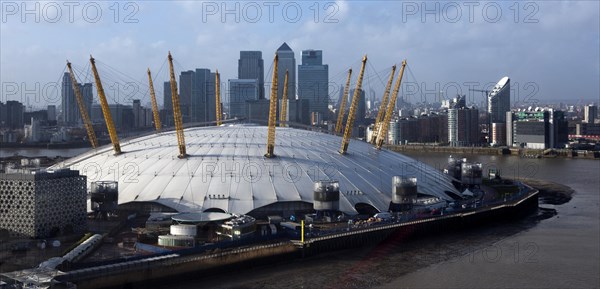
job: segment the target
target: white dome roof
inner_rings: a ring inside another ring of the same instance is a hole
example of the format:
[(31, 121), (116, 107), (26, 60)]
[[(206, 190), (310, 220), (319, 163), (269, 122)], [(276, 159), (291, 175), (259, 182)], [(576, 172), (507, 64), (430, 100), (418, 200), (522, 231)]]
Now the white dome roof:
[(156, 202), (181, 212), (194, 212), (219, 209), (229, 213), (245, 214), (255, 209), (278, 202), (301, 201), (312, 203), (314, 182), (320, 180), (338, 180), (340, 187), (340, 211), (350, 215), (358, 213), (355, 208), (356, 203), (366, 203), (381, 211), (387, 211), (391, 200), (392, 176), (399, 175), (418, 178), (418, 193), (436, 196), (444, 200), (452, 199), (447, 193), (460, 194), (453, 186), (448, 177), (436, 169), (401, 154), (385, 150), (376, 150), (373, 145), (357, 140), (351, 140), (347, 155), (340, 155), (341, 137), (317, 132), (288, 128), (276, 128), (275, 158), (265, 158), (267, 133), (267, 127), (248, 125), (233, 125), (229, 126), (185, 128), (185, 136), (188, 158), (180, 160), (175, 132), (171, 131), (124, 140), (121, 144), (122, 154), (114, 157), (111, 144), (56, 164), (53, 168), (70, 167), (87, 176), (88, 188), (93, 181), (118, 181), (119, 191), (119, 204), (131, 202)]

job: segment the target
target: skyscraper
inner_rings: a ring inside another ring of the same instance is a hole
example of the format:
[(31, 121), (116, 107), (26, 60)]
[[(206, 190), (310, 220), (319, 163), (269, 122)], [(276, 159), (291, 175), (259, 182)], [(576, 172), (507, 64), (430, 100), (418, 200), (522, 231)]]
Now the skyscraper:
[(597, 118), (597, 106), (593, 105), (586, 105), (584, 108), (584, 122), (593, 124), (594, 123), (596, 118)]
[(373, 105), (375, 103), (377, 96), (377, 94), (373, 88), (369, 88), (369, 99)]
[(7, 113), (8, 115), (7, 106), (7, 105), (0, 101), (0, 127), (4, 127), (7, 123), (8, 118)]
[(499, 144), (504, 143), (504, 139), (495, 139), (494, 136), (501, 135), (503, 134), (493, 134), (492, 128), (496, 127), (498, 131), (506, 130), (506, 113), (510, 111), (510, 79), (505, 76), (496, 84), (488, 96), (488, 106), (487, 110), (489, 114), (488, 131), (488, 142), (495, 144)]
[(194, 90), (192, 94), (192, 102), (191, 106), (192, 112), (192, 122), (201, 122), (214, 121), (216, 120), (215, 89), (215, 73), (206, 68), (197, 68), (194, 77)]
[[(132, 105), (114, 104), (109, 104), (108, 106), (115, 126), (117, 130), (126, 130), (134, 128), (134, 114)], [(90, 116), (93, 123), (104, 123), (104, 118), (101, 106), (100, 104), (94, 104), (92, 108), (92, 112)], [(173, 117), (171, 113), (170, 118), (173, 122)]]
[(255, 79), (230, 79), (228, 85), (229, 83), (229, 116), (232, 118), (238, 117), (239, 118), (247, 118), (247, 101), (255, 100), (259, 100), (259, 90), (258, 81)]
[[(207, 114), (208, 116), (207, 110), (209, 109), (208, 105), (209, 89), (210, 86), (214, 86), (214, 79), (211, 80), (211, 73), (210, 69), (203, 68), (199, 68), (194, 71), (192, 88), (193, 86), (191, 101), (191, 122), (204, 122), (208, 121)], [(212, 110), (216, 109), (213, 105)], [(214, 99), (214, 91), (212, 96)]]
[[(337, 107), (338, 111), (341, 107), (341, 104), (343, 99), (343, 95), (344, 89), (345, 89), (343, 85), (340, 85), (339, 89), (338, 90), (338, 94)], [(347, 106), (348, 101), (346, 101), (345, 108), (346, 111), (348, 108), (348, 104)]]
[(172, 95), (171, 91), (170, 82), (166, 80), (163, 84), (164, 89), (163, 90), (163, 109), (161, 117), (162, 117), (161, 121), (163, 125), (169, 127), (174, 125), (173, 109), (172, 102)]
[[(360, 89), (358, 104), (356, 113), (355, 117), (355, 121), (354, 125), (357, 126), (362, 125), (365, 123), (366, 113), (366, 97), (364, 89)], [(350, 108), (354, 94), (355, 89), (350, 89), (349, 92), (348, 96), (349, 100), (349, 104), (348, 109)]]
[(309, 109), (308, 100), (296, 99), (288, 99), (288, 103), (287, 110), (288, 114), (287, 119), (289, 123), (299, 123), (307, 125), (311, 124), (310, 123), (310, 116)]
[(298, 99), (305, 99), (309, 101), (309, 113), (319, 113), (324, 120), (327, 120), (328, 116), (329, 95), (328, 90), (328, 65), (323, 65), (322, 60), (322, 50), (302, 50), (302, 64), (298, 66)]
[[(47, 107), (48, 121), (56, 121), (56, 106), (54, 105), (48, 105)], [(91, 112), (91, 107), (90, 110)]]
[(17, 101), (10, 101), (10, 100), (6, 102), (5, 109), (2, 109), (2, 112), (6, 111), (6, 114), (1, 118), (5, 118), (5, 126), (11, 129), (22, 129), (24, 124), (24, 106), (21, 102)]
[(296, 83), (296, 63), (294, 53), (290, 47), (284, 42), (277, 50), (278, 60), (278, 98), (281, 99), (283, 95), (283, 89), (286, 69), (289, 73), (288, 78), (288, 99), (296, 99), (296, 89), (295, 91)]
[(182, 118), (183, 123), (187, 123), (191, 121), (192, 109), (192, 104), (194, 85), (194, 80), (195, 72), (191, 70), (187, 71), (182, 71), (179, 77), (179, 94)]
[(264, 62), (262, 58), (262, 51), (240, 51), (240, 58), (238, 61), (238, 79), (253, 79), (257, 80), (259, 92), (259, 99), (265, 99), (264, 90)]
[[(91, 113), (91, 109), (93, 101), (93, 88), (94, 90), (92, 83), (82, 83), (84, 84), (79, 84), (83, 99), (84, 105), (87, 111), (88, 115), (88, 117)], [(80, 123), (84, 123), (81, 119), (81, 114), (78, 110), (77, 116)]]
[[(200, 68), (193, 70), (185, 71), (180, 74), (179, 81), (179, 93), (182, 116), (184, 123), (193, 122), (206, 122), (216, 120), (215, 87), (215, 73), (210, 72), (210, 69)], [(170, 86), (170, 82), (165, 82), (165, 90), (164, 94), (165, 100), (165, 112), (171, 115), (165, 119), (173, 118), (172, 113), (173, 113)], [(168, 120), (168, 124), (172, 122)]]
[(64, 125), (73, 124), (75, 119), (75, 114), (76, 106), (74, 93), (72, 87), (72, 82), (69, 73), (65, 72), (63, 75), (61, 91), (61, 112), (62, 110), (61, 117), (61, 121)]
[(490, 93), (488, 97), (488, 112), (490, 115), (490, 119), (491, 123), (497, 122), (504, 123), (506, 120), (506, 112), (510, 111), (510, 79), (507, 77), (503, 77), (496, 85)]
[[(61, 120), (64, 125), (76, 125), (82, 122), (81, 117), (73, 88), (71, 79), (69, 73), (65, 72), (63, 76), (61, 91), (61, 96), (62, 100), (61, 104), (62, 112), (62, 116)], [(91, 109), (93, 98), (93, 87), (92, 83), (86, 83), (82, 84), (78, 84), (83, 98), (84, 105), (86, 109), (89, 116), (91, 113)]]
[(133, 126), (134, 128), (143, 127), (145, 123), (145, 117), (143, 109), (141, 106), (141, 102), (138, 98), (133, 100), (132, 111), (133, 109), (134, 122)]
[(452, 108), (448, 110), (448, 139), (451, 146), (470, 146), (479, 142), (479, 110), (472, 108)]
[[(211, 72), (209, 76), (209, 80), (207, 84), (206, 109), (206, 117), (205, 121), (216, 121), (216, 82), (215, 84), (216, 76), (216, 72)], [(221, 88), (221, 99), (223, 96), (223, 91), (221, 83), (218, 84)], [(221, 110), (222, 112), (222, 105)]]

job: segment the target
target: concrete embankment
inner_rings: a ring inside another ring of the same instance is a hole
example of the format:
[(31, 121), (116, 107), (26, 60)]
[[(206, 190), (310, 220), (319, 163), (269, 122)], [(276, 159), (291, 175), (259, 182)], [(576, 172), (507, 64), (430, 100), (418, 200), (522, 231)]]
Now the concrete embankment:
[(76, 284), (78, 289), (95, 288), (121, 287), (136, 283), (153, 282), (163, 283), (168, 282), (175, 282), (174, 276), (178, 276), (179, 280), (187, 275), (194, 275), (239, 266), (260, 265), (296, 256), (297, 248), (290, 242), (273, 243), (275, 244), (253, 246), (209, 254), (182, 256), (176, 253), (145, 259), (71, 271), (64, 275), (57, 278), (58, 280), (71, 282)]
[(458, 213), (444, 216), (439, 216), (402, 223), (397, 223), (336, 234), (309, 239), (303, 246), (303, 256), (307, 256), (329, 251), (359, 247), (365, 245), (379, 242), (389, 238), (410, 238), (434, 233), (438, 234), (445, 231), (475, 227), (479, 225), (494, 221), (499, 221), (512, 220), (518, 218), (535, 210), (538, 206), (538, 191), (534, 190), (518, 200), (498, 205), (486, 207), (482, 207), (471, 211)]
[(164, 284), (176, 280), (182, 280), (196, 277), (200, 274), (222, 273), (235, 268), (240, 269), (258, 265), (263, 265), (279, 261), (349, 248), (354, 248), (369, 244), (374, 244), (389, 238), (402, 238), (423, 235), (461, 228), (470, 228), (494, 220), (508, 220), (519, 217), (538, 208), (538, 190), (532, 190), (520, 198), (501, 204), (476, 209), (459, 213), (422, 219), (404, 223), (391, 223), (382, 225), (365, 227), (361, 229), (308, 239), (304, 244), (297, 241), (291, 242), (282, 242), (265, 245), (259, 245), (202, 254), (181, 255), (176, 252), (169, 254), (138, 260), (75, 270), (57, 278), (62, 281), (74, 282), (80, 288), (91, 288), (122, 287), (131, 284)]

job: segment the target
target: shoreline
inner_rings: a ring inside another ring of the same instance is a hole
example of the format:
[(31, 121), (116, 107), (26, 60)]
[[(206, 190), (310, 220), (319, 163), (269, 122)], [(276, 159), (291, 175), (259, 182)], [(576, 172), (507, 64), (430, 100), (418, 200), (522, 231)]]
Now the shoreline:
[(533, 188), (539, 190), (540, 204), (557, 205), (561, 205), (569, 202), (572, 198), (575, 193), (575, 190), (568, 186), (559, 183), (548, 181), (530, 178), (516, 178), (512, 180), (520, 181)]
[(600, 160), (600, 151), (568, 150), (570, 149), (549, 149), (545, 150), (539, 149), (512, 148), (504, 147), (499, 147), (495, 148), (489, 147), (455, 147), (431, 145), (385, 145), (384, 147), (392, 151), (403, 153), (419, 152), (422, 153), (444, 153), (459, 154), (482, 155), (514, 156), (518, 156), (524, 158), (562, 158), (585, 159), (591, 159)]
[[(213, 278), (216, 283), (211, 287), (228, 288), (276, 288), (303, 285), (310, 287), (323, 287), (325, 283), (336, 281), (328, 286), (338, 287), (343, 284), (345, 288), (356, 288), (375, 287), (384, 285), (401, 275), (410, 273), (425, 267), (482, 250), (492, 242), (531, 228), (541, 221), (556, 216), (556, 210), (538, 206), (522, 218), (505, 221), (496, 219), (486, 222), (486, 226), (462, 226), (456, 231), (436, 227), (428, 229), (429, 232), (424, 235), (412, 236), (403, 232), (397, 232), (379, 242), (373, 242), (357, 248), (340, 249), (320, 253), (304, 258), (294, 258), (290, 255), (282, 258), (273, 258), (265, 263), (250, 259), (237, 265), (205, 270), (206, 276), (199, 279), (197, 273), (191, 272), (166, 276), (168, 279), (128, 283), (125, 284), (131, 288), (145, 288), (147, 284), (157, 285), (174, 277), (183, 281), (183, 287), (179, 287), (164, 283), (164, 288), (195, 288), (194, 284), (201, 283), (205, 285)], [(535, 179), (518, 178), (518, 180), (538, 190), (540, 204), (560, 205), (569, 202), (575, 192), (570, 187), (557, 183)], [(222, 278), (229, 270), (248, 272), (234, 278), (231, 284), (223, 285)], [(400, 254), (408, 256), (409, 262), (399, 264), (402, 268), (384, 265), (394, 261), (393, 254)], [(309, 280), (305, 278), (308, 269), (308, 275), (319, 274), (324, 276)], [(373, 274), (371, 266), (377, 267), (377, 273)], [(466, 249), (464, 240), (471, 240)], [(337, 264), (338, 268), (332, 268), (332, 261)], [(258, 283), (252, 280), (261, 275)], [(439, 231), (444, 231), (443, 234), (435, 235)]]
[[(313, 288), (329, 287), (334, 288), (368, 288), (385, 287), (399, 277), (419, 270), (429, 266), (457, 258), (461, 262), (469, 262), (469, 258), (477, 254), (482, 254), (489, 245), (536, 226), (539, 222), (556, 216), (556, 210), (539, 207), (538, 211), (518, 220), (510, 222), (493, 222), (489, 225), (463, 229), (456, 232), (448, 232), (438, 236), (434, 234), (413, 238), (402, 235), (392, 236), (378, 243), (358, 248), (328, 252), (304, 258), (281, 261), (270, 265), (258, 265), (236, 273), (236, 277), (224, 283), (222, 278), (230, 276), (227, 272), (201, 277), (192, 277), (178, 284), (156, 283), (157, 288), (187, 289), (196, 288), (198, 283), (205, 287), (218, 288)], [(570, 201), (575, 191), (571, 188), (561, 184), (535, 179), (519, 179), (539, 191), (540, 204), (564, 204)], [(145, 288), (141, 284), (131, 288)]]
[[(76, 270), (61, 276), (60, 280), (72, 282), (85, 288), (97, 288), (105, 286), (112, 286), (132, 288), (145, 288), (150, 283), (155, 286), (160, 284), (170, 288), (175, 288), (171, 282), (174, 278), (192, 284), (199, 282), (206, 285), (206, 280), (198, 280), (198, 275), (218, 279), (233, 270), (236, 271), (236, 282), (229, 287), (264, 288), (266, 283), (255, 285), (246, 283), (255, 275), (245, 277), (246, 273), (240, 273), (255, 269), (270, 271), (269, 277), (286, 272), (280, 268), (288, 267), (293, 271), (317, 268), (323, 265), (327, 267), (318, 270), (320, 275), (329, 275), (322, 271), (333, 270), (329, 273), (337, 275), (338, 268), (346, 268), (346, 258), (349, 252), (363, 251), (370, 248), (366, 253), (367, 262), (361, 261), (355, 267), (360, 271), (370, 267), (369, 263), (378, 263), (381, 258), (387, 258), (389, 253), (396, 251), (396, 247), (404, 247), (408, 244), (414, 244), (416, 253), (415, 258), (419, 259), (423, 258), (421, 245), (423, 240), (430, 240), (432, 235), (444, 239), (449, 237), (459, 241), (466, 236), (480, 234), (481, 231), (489, 231), (489, 227), (499, 227), (501, 232), (504, 226), (498, 224), (520, 224), (524, 218), (536, 215), (533, 220), (535, 224), (541, 219), (537, 217), (538, 205), (538, 191), (534, 190), (522, 197), (508, 203), (488, 208), (482, 208), (478, 213), (468, 212), (436, 218), (420, 220), (402, 224), (382, 226), (378, 229), (367, 229), (361, 233), (342, 233), (338, 236), (322, 237), (311, 239), (300, 249), (294, 250), (293, 254), (263, 254), (259, 252), (249, 254), (263, 257), (247, 259), (244, 255), (227, 257), (218, 255), (215, 260), (208, 261), (211, 266), (207, 267), (201, 262), (196, 264), (199, 256), (181, 256), (185, 259), (181, 261), (176, 260), (165, 262), (175, 271), (168, 273), (161, 270), (162, 263), (154, 265), (139, 265), (145, 268), (142, 276), (123, 273), (113, 275), (104, 268)], [(297, 276), (305, 275), (292, 272), (285, 278), (278, 278), (267, 283), (274, 288), (297, 286), (302, 283), (309, 287), (321, 286), (337, 277), (332, 275), (325, 279), (315, 278), (306, 284), (307, 279), (297, 280)], [(429, 255), (422, 265), (428, 265), (449, 258), (434, 250), (434, 255)], [(341, 280), (334, 284), (347, 283), (342, 287), (350, 287), (360, 284), (357, 288), (371, 287), (383, 284), (379, 282), (372, 283), (348, 282)], [(330, 259), (341, 258), (339, 266), (331, 267)], [(446, 251), (463, 254), (463, 249), (453, 248)], [(262, 262), (258, 260), (268, 256), (269, 262)], [(222, 280), (214, 280), (220, 283), (214, 287), (223, 287)], [(487, 232), (486, 235), (496, 236), (497, 232)], [(220, 265), (214, 263), (221, 259), (225, 262)], [(137, 266), (127, 268), (135, 272)], [(385, 274), (389, 274), (389, 269), (382, 269)], [(508, 234), (515, 234), (523, 228), (519, 229)], [(235, 259), (243, 262), (229, 263)], [(409, 266), (407, 273), (412, 271), (413, 267)], [(194, 288), (191, 284), (182, 288)], [(188, 257), (192, 262), (186, 266)], [(267, 266), (277, 264), (276, 268)], [(306, 258), (304, 249), (308, 249)], [(370, 269), (363, 273), (370, 274)], [(99, 277), (103, 280), (98, 284)]]

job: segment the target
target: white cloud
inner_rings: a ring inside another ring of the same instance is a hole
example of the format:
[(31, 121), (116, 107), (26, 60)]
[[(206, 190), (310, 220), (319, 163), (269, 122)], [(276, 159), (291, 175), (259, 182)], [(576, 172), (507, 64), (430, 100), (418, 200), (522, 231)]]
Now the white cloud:
[[(297, 64), (301, 64), (300, 51), (304, 49), (321, 49), (324, 53), (324, 61), (329, 64), (331, 80), (343, 82), (344, 72), (350, 65), (357, 67), (363, 54), (368, 53), (370, 62), (379, 72), (406, 57), (418, 81), (432, 83), (439, 81), (495, 81), (506, 73), (520, 82), (534, 78), (547, 93), (545, 97), (568, 94), (571, 86), (564, 83), (583, 83), (583, 93), (592, 96), (600, 94), (596, 84), (599, 76), (598, 2), (539, 2), (538, 23), (514, 23), (507, 4), (503, 20), (497, 23), (459, 21), (454, 23), (428, 21), (422, 24), (420, 17), (403, 22), (401, 16), (401, 2), (336, 1), (338, 23), (322, 23), (326, 12), (321, 1), (320, 21), (314, 21), (310, 6), (313, 2), (301, 3), (304, 12), (301, 22), (289, 23), (281, 19), (281, 5), (275, 13), (275, 23), (269, 23), (263, 10), (263, 21), (255, 23), (229, 21), (223, 24), (218, 14), (204, 24), (201, 13), (202, 2), (181, 1), (174, 4), (163, 2), (144, 2), (139, 13), (140, 23), (131, 25), (108, 23), (89, 24), (82, 21), (71, 24), (2, 23), (1, 43), (2, 81), (57, 78), (64, 67), (64, 59), (69, 58), (75, 63), (85, 63), (90, 53), (100, 60), (129, 74), (143, 77), (147, 66), (156, 71), (163, 64), (167, 51), (171, 50), (182, 69), (207, 68), (218, 68), (224, 80), (237, 77), (237, 61), (240, 50), (262, 50), (266, 71), (271, 65), (273, 54), (280, 44), (287, 41), (296, 53)], [(555, 82), (559, 75), (563, 80), (563, 84)], [(481, 9), (476, 16), (481, 17)]]
[(165, 42), (164, 40), (160, 40), (160, 41), (153, 42), (150, 46), (155, 49), (157, 48), (161, 48), (165, 46)]

